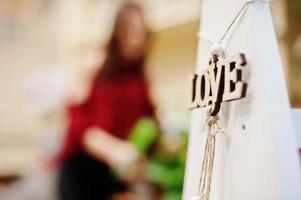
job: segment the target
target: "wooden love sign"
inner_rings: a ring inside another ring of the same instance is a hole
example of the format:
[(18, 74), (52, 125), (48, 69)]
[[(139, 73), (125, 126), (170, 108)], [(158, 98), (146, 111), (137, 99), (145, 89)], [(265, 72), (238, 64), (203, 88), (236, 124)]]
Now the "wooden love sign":
[(199, 107), (206, 107), (210, 115), (213, 116), (219, 113), (221, 103), (224, 102), (240, 99), (246, 96), (247, 85), (242, 79), (243, 74), (246, 63), (246, 60), (244, 54), (238, 54), (225, 59), (220, 59), (216, 56), (212, 57), (209, 62), (209, 67), (205, 69), (198, 73), (193, 74), (190, 78), (191, 90), (191, 103), (190, 108), (193, 109)]

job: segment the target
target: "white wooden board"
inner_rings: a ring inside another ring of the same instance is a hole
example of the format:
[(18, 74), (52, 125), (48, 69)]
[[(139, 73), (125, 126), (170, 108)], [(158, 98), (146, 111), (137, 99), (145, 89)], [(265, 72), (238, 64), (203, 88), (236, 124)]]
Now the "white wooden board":
[[(258, 2), (250, 5), (240, 21), (227, 39), (225, 53), (227, 57), (239, 53), (245, 53), (248, 64), (245, 79), (248, 83), (247, 97), (239, 101), (222, 104), (222, 109), (220, 113), (221, 123), (226, 131), (226, 136), (217, 135), (217, 146), (210, 200), (294, 200), (301, 199), (300, 161), (297, 149), (296, 139), (292, 123), (288, 99), (281, 62), (268, 2)], [(234, 17), (245, 1), (239, 0), (203, 0), (198, 55), (198, 63), (197, 68), (201, 69), (207, 66), (211, 44), (207, 40), (218, 40)], [(205, 110), (200, 108), (192, 111), (191, 127), (187, 160), (183, 200), (188, 200), (197, 193), (202, 161), (205, 138)]]
[(297, 140), (297, 144), (300, 149), (301, 147), (301, 109), (292, 109), (291, 111), (294, 127), (296, 135)]

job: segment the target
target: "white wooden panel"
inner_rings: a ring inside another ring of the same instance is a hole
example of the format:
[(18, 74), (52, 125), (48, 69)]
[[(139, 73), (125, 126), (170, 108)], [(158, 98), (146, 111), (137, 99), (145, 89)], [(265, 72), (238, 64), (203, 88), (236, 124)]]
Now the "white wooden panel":
[(297, 141), (298, 147), (301, 148), (301, 109), (293, 109), (291, 110), (293, 122), (295, 130)]
[[(227, 57), (240, 52), (245, 54), (248, 62), (245, 78), (249, 84), (246, 98), (239, 101), (222, 104), (222, 109), (220, 114), (222, 126), (226, 129), (226, 136), (217, 135), (217, 147), (212, 186), (211, 200), (289, 200), (301, 199), (301, 188), (299, 158), (294, 130), (292, 125), (289, 105), (281, 62), (269, 7), (268, 2), (261, 2), (250, 5), (240, 22), (229, 36), (226, 45), (225, 53)], [(198, 70), (207, 66), (211, 44), (207, 40), (218, 40), (240, 8), (244, 1), (238, 0), (204, 0), (203, 3), (198, 54)], [(192, 117), (183, 199), (187, 200), (196, 194), (198, 185), (205, 138), (204, 109), (193, 110)]]

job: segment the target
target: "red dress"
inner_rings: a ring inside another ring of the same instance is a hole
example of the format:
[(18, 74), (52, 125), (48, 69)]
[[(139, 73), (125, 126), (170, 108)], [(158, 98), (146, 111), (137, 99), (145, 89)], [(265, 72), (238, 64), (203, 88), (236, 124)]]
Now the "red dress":
[(121, 139), (127, 139), (130, 131), (135, 123), (143, 116), (152, 116), (154, 113), (152, 104), (150, 102), (148, 94), (148, 86), (143, 76), (141, 75), (128, 73), (120, 75), (109, 80), (95, 80), (88, 99), (80, 105), (70, 107), (69, 112), (69, 118), (70, 120), (63, 148), (59, 156), (59, 161), (64, 161), (69, 159), (79, 151), (82, 150), (82, 140), (86, 130), (90, 127), (98, 127)]

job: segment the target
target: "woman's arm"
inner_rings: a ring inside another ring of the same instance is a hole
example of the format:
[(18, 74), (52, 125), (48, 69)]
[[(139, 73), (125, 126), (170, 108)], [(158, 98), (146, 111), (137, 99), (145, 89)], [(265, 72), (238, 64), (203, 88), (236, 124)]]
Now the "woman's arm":
[(118, 174), (123, 174), (138, 160), (139, 156), (138, 152), (134, 146), (134, 145), (126, 141), (121, 140), (103, 130), (99, 128), (89, 128), (84, 135), (83, 140), (83, 147), (85, 151), (94, 157), (104, 162), (114, 169)]

